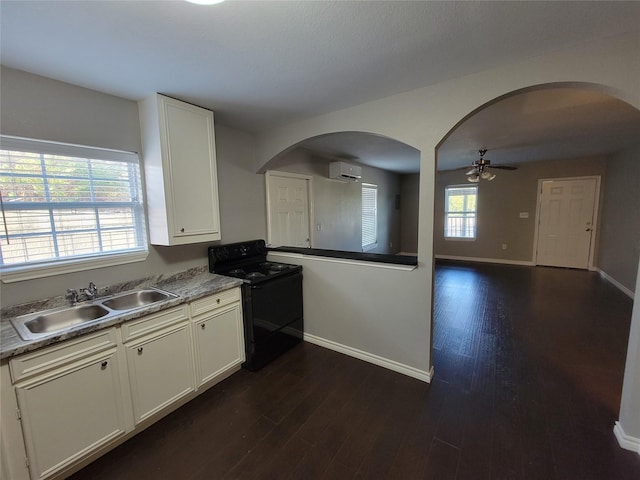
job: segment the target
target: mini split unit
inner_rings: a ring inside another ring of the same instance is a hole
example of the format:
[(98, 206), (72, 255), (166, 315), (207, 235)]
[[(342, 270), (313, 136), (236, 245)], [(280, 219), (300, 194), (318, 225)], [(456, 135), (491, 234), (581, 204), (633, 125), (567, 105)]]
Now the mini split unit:
[(331, 162), (329, 165), (329, 178), (344, 181), (359, 182), (362, 176), (361, 173), (361, 167), (359, 166), (352, 165), (342, 162)]

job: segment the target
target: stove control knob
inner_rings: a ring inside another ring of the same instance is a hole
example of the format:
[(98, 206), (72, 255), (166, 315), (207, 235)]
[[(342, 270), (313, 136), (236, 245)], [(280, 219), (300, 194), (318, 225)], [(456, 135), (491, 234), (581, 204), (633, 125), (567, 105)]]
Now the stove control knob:
[(247, 247), (243, 245), (242, 244), (239, 248), (240, 253), (244, 256), (245, 255), (247, 254)]

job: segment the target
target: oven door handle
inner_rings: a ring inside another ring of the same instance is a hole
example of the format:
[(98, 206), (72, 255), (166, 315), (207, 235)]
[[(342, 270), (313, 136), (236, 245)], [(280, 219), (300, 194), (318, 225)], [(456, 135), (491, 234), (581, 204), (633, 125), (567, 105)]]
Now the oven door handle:
[(249, 287), (253, 290), (254, 289), (263, 289), (263, 287), (258, 285), (251, 285), (251, 287)]

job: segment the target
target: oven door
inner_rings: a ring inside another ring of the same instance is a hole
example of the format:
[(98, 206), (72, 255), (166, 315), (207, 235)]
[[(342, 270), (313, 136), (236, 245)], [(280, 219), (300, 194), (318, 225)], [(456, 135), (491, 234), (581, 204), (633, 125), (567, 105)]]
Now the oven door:
[(302, 272), (296, 272), (291, 274), (279, 277), (250, 286), (250, 319), (251, 337), (254, 344), (262, 341), (276, 333), (302, 338), (303, 303), (302, 298)]
[(302, 341), (303, 331), (302, 272), (298, 271), (293, 273), (264, 281), (257, 284), (246, 284), (242, 285), (243, 293), (243, 299), (246, 361), (242, 364), (243, 368), (253, 371), (257, 371), (286, 351)]

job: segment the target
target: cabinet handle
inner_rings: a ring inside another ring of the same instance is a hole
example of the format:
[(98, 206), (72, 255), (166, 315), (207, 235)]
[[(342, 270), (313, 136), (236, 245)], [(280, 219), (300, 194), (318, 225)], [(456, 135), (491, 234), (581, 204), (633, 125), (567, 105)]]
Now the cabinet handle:
[(101, 364), (101, 369), (106, 369), (108, 365), (108, 361), (103, 361)]
[(204, 330), (206, 326), (205, 323), (202, 323), (201, 325), (201, 329)]
[(143, 352), (143, 347), (138, 347), (137, 352), (139, 353), (137, 354), (142, 354)]
[(221, 300), (220, 298), (217, 298), (216, 301), (217, 304), (219, 304)]
[(181, 231), (179, 232), (184, 233), (185, 230), (184, 227), (179, 230)]

